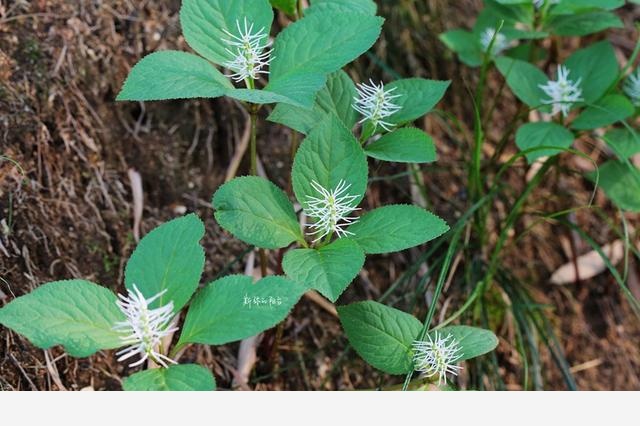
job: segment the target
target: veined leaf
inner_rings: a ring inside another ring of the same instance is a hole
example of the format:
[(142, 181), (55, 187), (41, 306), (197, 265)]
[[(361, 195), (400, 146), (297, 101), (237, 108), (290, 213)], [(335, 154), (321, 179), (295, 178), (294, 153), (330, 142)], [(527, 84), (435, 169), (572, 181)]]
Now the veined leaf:
[(359, 272), (364, 264), (365, 256), (361, 248), (352, 241), (342, 238), (318, 249), (299, 249), (288, 252), (283, 259), (282, 266), (288, 277), (306, 288), (314, 288), (334, 303)]
[(133, 289), (134, 284), (147, 299), (163, 291), (167, 291), (153, 303), (150, 307), (159, 307), (173, 301), (174, 307), (174, 312), (178, 312), (189, 300), (198, 286), (204, 265), (204, 251), (199, 242), (205, 231), (203, 222), (194, 214), (190, 214), (183, 217), (172, 220), (159, 226), (153, 230), (142, 239), (130, 257), (125, 270), (125, 284), (128, 289)]
[(371, 211), (362, 216), (355, 224), (351, 225), (347, 230), (354, 235), (347, 237), (358, 243), (367, 254), (377, 254), (388, 253), (402, 250), (419, 245), (434, 239), (448, 231), (449, 227), (443, 220), (431, 213), (419, 207), (411, 205), (388, 205)]
[[(574, 137), (573, 133), (558, 124), (551, 122), (534, 122), (525, 124), (518, 129), (516, 133), (516, 145), (523, 151), (534, 148), (541, 147), (556, 147), (566, 149), (570, 147), (574, 141)], [(562, 150), (546, 149), (540, 149), (526, 154), (527, 161), (531, 163), (538, 159), (538, 158), (560, 154)]]
[(210, 63), (204, 59), (189, 53), (177, 51), (159, 51), (146, 56), (135, 65), (126, 80), (123, 87), (115, 100), (122, 101), (147, 101), (192, 98), (212, 98), (223, 96), (227, 90), (232, 87), (227, 78)]
[(197, 364), (185, 364), (181, 365), (173, 365), (168, 368), (156, 368), (138, 372), (128, 377), (123, 380), (123, 389), (126, 391), (212, 391), (216, 389), (215, 379), (209, 370)]
[(365, 151), (368, 156), (381, 160), (389, 161), (415, 163), (428, 163), (436, 160), (436, 153), (435, 146), (431, 137), (419, 129), (415, 128), (401, 128), (386, 134), (379, 139), (367, 145)]
[(198, 343), (214, 345), (220, 345), (250, 337), (274, 326), (285, 318), (304, 292), (303, 287), (283, 277), (277, 276), (268, 276), (254, 284), (251, 277), (243, 275), (232, 275), (212, 282), (197, 293), (188, 311), (178, 345), (179, 346), (189, 343)]
[(252, 176), (246, 176), (233, 179), (220, 187), (215, 193), (212, 201), (215, 212), (215, 218), (222, 227), (243, 241), (258, 247), (270, 249), (285, 247), (294, 241), (304, 241), (293, 207), (286, 194), (274, 184), (263, 178)]
[(68, 280), (48, 283), (37, 288), (29, 294), (19, 297), (0, 309), (0, 324), (26, 337), (32, 344), (44, 350), (59, 344), (73, 357), (86, 357), (102, 349), (113, 349), (122, 346), (122, 335), (112, 329), (116, 322), (124, 321), (124, 316), (117, 306), (115, 294), (106, 288), (84, 280)]

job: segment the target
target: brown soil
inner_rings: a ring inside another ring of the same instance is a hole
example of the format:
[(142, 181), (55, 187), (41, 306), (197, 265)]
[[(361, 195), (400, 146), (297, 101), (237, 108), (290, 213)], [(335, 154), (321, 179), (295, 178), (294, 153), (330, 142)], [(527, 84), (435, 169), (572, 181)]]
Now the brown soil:
[[(132, 196), (128, 170), (140, 172), (144, 191), (143, 233), (185, 211), (194, 211), (205, 221), (207, 232), (203, 242), (207, 255), (203, 283), (227, 272), (243, 272), (246, 247), (222, 231), (213, 220), (209, 198), (224, 180), (237, 143), (241, 140), (248, 119), (241, 105), (228, 99), (116, 104), (113, 100), (132, 65), (145, 54), (160, 49), (188, 50), (178, 26), (179, 0), (132, 2), (128, 1), (0, 0), (0, 154), (19, 163), (0, 162), (0, 306), (48, 281), (81, 277), (120, 291), (125, 263), (134, 246)], [(593, 187), (576, 172), (585, 169), (584, 160), (568, 156), (529, 201), (528, 214), (515, 229), (520, 238), (510, 243), (503, 258), (509, 270), (545, 309), (580, 389), (640, 389), (640, 325), (610, 274), (562, 287), (552, 286), (547, 279), (557, 267), (590, 248), (581, 239), (571, 245), (575, 235), (551, 221), (528, 228), (543, 213), (587, 205)], [(394, 77), (383, 71), (387, 65), (401, 75), (453, 80), (452, 88), (439, 108), (454, 114), (470, 127), (472, 116), (469, 93), (478, 73), (458, 64), (435, 37), (445, 29), (471, 25), (480, 1), (404, 1), (380, 8), (386, 18), (385, 31), (372, 56), (364, 56), (348, 70), (354, 76), (378, 75), (388, 80)], [(249, 385), (256, 389), (318, 390), (375, 388), (381, 383), (396, 383), (367, 366), (353, 351), (344, 351), (347, 343), (337, 320), (310, 300), (303, 299), (287, 320), (275, 363), (269, 361), (275, 334), (269, 330), (258, 348), (259, 359)], [(42, 352), (25, 339), (0, 326), (0, 390), (120, 389), (121, 378), (131, 373), (108, 350), (81, 360), (68, 357), (58, 348)], [(466, 168), (469, 146), (461, 133), (449, 130), (437, 116), (431, 115), (420, 124), (438, 140), (439, 161), (423, 170), (431, 209), (452, 224), (466, 207)], [(419, 249), (388, 256), (369, 257), (364, 272), (341, 298), (340, 303), (379, 297), (417, 258)], [(262, 120), (259, 145), (266, 174), (281, 187), (287, 187), (291, 132)], [(237, 343), (220, 347), (191, 347), (180, 361), (196, 361), (213, 369), (220, 388), (230, 388), (237, 363)], [(512, 320), (505, 309), (496, 328), (502, 340), (497, 353), (501, 377), (507, 389), (521, 389), (523, 363), (514, 346)], [(368, 208), (391, 202), (412, 202), (408, 179), (376, 181), (367, 195)], [(524, 164), (505, 177), (514, 191), (493, 205), (490, 244), (495, 243), (496, 227), (524, 185)], [(582, 208), (572, 219), (603, 245), (616, 237), (592, 210)], [(517, 107), (515, 101), (507, 97), (494, 116), (486, 152), (489, 156)], [(639, 11), (630, 7), (620, 12), (628, 28), (607, 34), (625, 58), (633, 48), (633, 22)], [(541, 379), (546, 389), (564, 389), (563, 380), (548, 351), (541, 345)], [(407, 302), (419, 284), (416, 276), (387, 302), (424, 313), (423, 296), (414, 304)], [(404, 166), (375, 163), (371, 174), (377, 178), (407, 171)], [(613, 223), (621, 224), (617, 212), (599, 192), (594, 202)], [(463, 302), (455, 280), (447, 294), (449, 314)], [(583, 140), (582, 146), (595, 160), (603, 155), (593, 140)], [(629, 284), (638, 293), (638, 265), (632, 263)], [(632, 237), (637, 238), (638, 216), (627, 215)], [(492, 75), (490, 89), (495, 95), (502, 83), (498, 75)], [(560, 54), (576, 47), (577, 40), (567, 40)], [(245, 173), (248, 165), (242, 162), (238, 173)], [(507, 302), (496, 300), (497, 311)], [(506, 154), (516, 152), (512, 143)]]

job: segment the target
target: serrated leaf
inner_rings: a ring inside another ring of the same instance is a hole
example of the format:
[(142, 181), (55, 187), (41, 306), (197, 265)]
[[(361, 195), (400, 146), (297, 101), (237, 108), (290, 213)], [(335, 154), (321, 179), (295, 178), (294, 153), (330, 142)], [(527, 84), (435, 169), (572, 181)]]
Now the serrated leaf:
[(448, 48), (458, 54), (460, 60), (467, 65), (472, 67), (476, 67), (482, 65), (483, 53), (480, 46), (477, 35), (466, 30), (456, 29), (440, 34), (439, 38)]
[(112, 329), (116, 322), (124, 321), (124, 316), (117, 306), (115, 294), (106, 288), (84, 280), (64, 280), (45, 284), (26, 295), (19, 297), (0, 309), (0, 324), (24, 336), (33, 344), (43, 350), (59, 344), (73, 357), (86, 357), (102, 349), (113, 349), (122, 346), (121, 334)]
[(594, 11), (592, 12), (553, 16), (548, 22), (547, 27), (551, 32), (561, 36), (584, 36), (605, 30), (611, 28), (623, 28), (624, 26), (621, 20), (615, 14), (605, 11)]
[(215, 218), (223, 228), (245, 242), (262, 248), (271, 249), (286, 247), (293, 242), (304, 240), (293, 206), (284, 192), (274, 184), (264, 178), (253, 176), (246, 176), (233, 179), (220, 187), (214, 195), (212, 201), (215, 212)]
[[(608, 198), (616, 205), (624, 210), (632, 212), (640, 212), (640, 170), (629, 163), (613, 160), (609, 160), (598, 168), (599, 176), (598, 186), (603, 189)], [(591, 180), (595, 182), (597, 174), (593, 172), (586, 176)]]
[(238, 100), (255, 104), (269, 104), (282, 102), (282, 103), (300, 106), (299, 102), (295, 100), (279, 94), (265, 90), (249, 89), (230, 89), (225, 92), (225, 95)]
[(612, 94), (604, 97), (594, 104), (587, 107), (571, 124), (572, 128), (578, 130), (590, 130), (608, 126), (615, 123), (623, 121), (633, 115), (635, 111), (633, 104), (624, 96), (617, 94)]
[(263, 28), (265, 33), (269, 33), (273, 19), (273, 10), (268, 0), (183, 0), (180, 12), (180, 21), (185, 39), (190, 47), (205, 58), (216, 64), (221, 65), (233, 59), (233, 54), (227, 51), (229, 45), (227, 41), (231, 38), (225, 31), (237, 36), (240, 35), (237, 26), (238, 21), (244, 31), (244, 21), (246, 17), (248, 25), (253, 25), (253, 34)]
[(616, 80), (618, 78), (619, 68), (613, 47), (609, 41), (602, 41), (593, 44), (585, 48), (576, 51), (566, 60), (565, 65), (570, 71), (569, 79), (576, 81), (581, 78), (582, 97), (586, 103), (593, 103), (600, 99)]
[(398, 162), (419, 163), (427, 163), (436, 161), (436, 153), (435, 146), (431, 137), (420, 130), (416, 128), (401, 128), (386, 134), (379, 139), (367, 145), (365, 151), (368, 156), (381, 160)]
[(283, 269), (288, 277), (308, 289), (314, 288), (334, 303), (358, 274), (364, 264), (365, 256), (363, 251), (355, 242), (342, 238), (318, 249), (299, 249), (288, 252), (284, 257), (282, 264)]
[(443, 220), (431, 213), (419, 207), (411, 205), (390, 205), (375, 209), (365, 214), (354, 224), (347, 229), (352, 235), (348, 237), (359, 244), (367, 254), (379, 254), (399, 251), (419, 245), (434, 239), (448, 231), (449, 227)]
[(414, 121), (426, 114), (434, 108), (442, 98), (450, 84), (450, 81), (442, 81), (430, 80), (419, 78), (412, 78), (408, 79), (403, 79), (392, 82), (386, 86), (386, 90), (394, 90), (392, 95), (402, 95), (392, 101), (402, 109), (390, 116), (385, 120), (392, 124), (398, 125)]
[(189, 300), (197, 288), (204, 266), (204, 251), (199, 242), (204, 235), (205, 230), (202, 221), (194, 214), (190, 214), (183, 217), (169, 221), (159, 226), (144, 236), (132, 254), (126, 266), (125, 273), (125, 284), (128, 289), (133, 289), (134, 284), (145, 297), (149, 298), (163, 291), (167, 291), (152, 303), (151, 307), (159, 307), (173, 301), (174, 307), (174, 312), (178, 312)]
[(214, 345), (220, 345), (250, 337), (274, 326), (285, 318), (304, 292), (303, 287), (283, 277), (277, 276), (268, 276), (254, 284), (250, 276), (238, 275), (231, 275), (215, 281), (203, 288), (196, 294), (187, 314), (178, 345), (179, 346), (189, 343), (198, 343)]
[[(461, 357), (456, 361), (459, 362), (477, 357), (492, 351), (498, 346), (498, 340), (494, 333), (488, 330), (469, 326), (449, 326), (437, 330), (438, 334), (443, 337), (450, 335), (455, 339), (461, 348)], [(432, 338), (435, 338), (435, 330), (429, 333)]]
[(210, 63), (204, 59), (189, 53), (177, 51), (159, 51), (146, 56), (136, 64), (130, 72), (116, 100), (121, 101), (147, 101), (192, 98), (212, 98), (223, 96), (228, 89), (232, 87), (227, 78)]
[(340, 321), (351, 344), (361, 357), (372, 366), (389, 374), (406, 374), (412, 369), (412, 343), (422, 328), (422, 324), (416, 318), (409, 314), (373, 301), (365, 301), (337, 307)]
[(216, 387), (215, 380), (211, 372), (206, 368), (196, 364), (184, 364), (182, 365), (172, 365), (168, 368), (156, 368), (138, 372), (128, 377), (123, 380), (123, 389), (126, 391), (213, 391)]
[(613, 129), (606, 133), (603, 138), (609, 146), (621, 160), (625, 160), (640, 152), (640, 137), (634, 130), (633, 134), (629, 129)]
[(318, 13), (306, 17), (288, 26), (277, 37), (274, 44), (273, 60), (270, 66), (270, 82), (265, 89), (281, 94), (311, 107), (316, 93), (324, 85), (327, 75), (338, 70), (355, 59), (371, 47), (380, 34), (382, 18), (353, 13)]
[(353, 135), (335, 116), (330, 116), (317, 126), (301, 144), (295, 156), (292, 171), (292, 178), (293, 188), (297, 199), (303, 206), (307, 206), (308, 197), (317, 197), (319, 192), (310, 185), (315, 182), (327, 190), (334, 190), (342, 180), (350, 185), (348, 191), (349, 195), (359, 196), (352, 202), (355, 207), (363, 198), (366, 190), (368, 170), (366, 156), (362, 148)]
[[(542, 147), (557, 147), (562, 149), (566, 149), (570, 147), (574, 141), (574, 137), (573, 133), (558, 124), (551, 122), (534, 122), (525, 124), (518, 129), (516, 133), (516, 144), (520, 150), (524, 151), (535, 148)], [(531, 163), (540, 158), (560, 154), (562, 150), (546, 149), (539, 149), (526, 154), (527, 161)]]
[(498, 69), (506, 80), (507, 84), (513, 92), (520, 100), (531, 108), (535, 108), (539, 107), (543, 104), (542, 100), (549, 98), (539, 86), (547, 83), (548, 77), (538, 68), (524, 61), (514, 59), (506, 57), (499, 57), (495, 62)]
[(352, 107), (353, 99), (356, 95), (355, 85), (350, 78), (344, 71), (341, 70), (330, 75), (324, 88), (318, 92), (313, 107), (309, 109), (279, 103), (267, 119), (285, 125), (304, 134), (308, 134), (311, 130), (332, 113), (339, 118), (348, 129), (352, 128), (357, 120), (357, 113)]

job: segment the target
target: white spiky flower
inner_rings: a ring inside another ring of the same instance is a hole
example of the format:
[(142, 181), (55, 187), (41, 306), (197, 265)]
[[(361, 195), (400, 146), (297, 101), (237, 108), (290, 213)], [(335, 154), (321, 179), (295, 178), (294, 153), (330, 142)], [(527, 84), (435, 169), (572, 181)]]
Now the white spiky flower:
[(498, 55), (510, 47), (510, 43), (504, 34), (500, 33), (493, 27), (487, 27), (480, 35), (480, 43), (484, 52), (488, 52), (490, 44), (493, 40), (493, 44), (491, 47), (491, 55), (496, 56)]
[(413, 349), (413, 360), (415, 369), (421, 372), (427, 377), (438, 376), (438, 387), (444, 381), (446, 384), (446, 374), (451, 374), (456, 375), (463, 368), (454, 364), (462, 357), (462, 349), (455, 338), (449, 333), (445, 338), (437, 331), (435, 331), (432, 338), (430, 334), (426, 335), (427, 340), (423, 341), (414, 341), (412, 345)]
[(562, 111), (563, 117), (567, 116), (574, 103), (582, 101), (581, 77), (575, 82), (568, 78), (570, 71), (567, 67), (560, 65), (557, 71), (557, 80), (550, 80), (545, 84), (539, 86), (551, 99), (541, 99), (542, 104), (552, 105), (552, 116)]
[(123, 345), (129, 346), (115, 354), (119, 356), (118, 361), (124, 361), (138, 354), (141, 358), (128, 366), (133, 367), (143, 364), (149, 358), (166, 368), (168, 363), (177, 363), (158, 351), (162, 339), (171, 333), (175, 332), (178, 328), (174, 326), (173, 301), (155, 309), (150, 309), (148, 306), (164, 294), (165, 290), (146, 300), (134, 283), (132, 292), (129, 288), (127, 296), (119, 294), (117, 304), (120, 309), (126, 316), (126, 320), (115, 324), (113, 329), (124, 334), (121, 338)]
[(319, 241), (327, 235), (335, 232), (339, 238), (348, 235), (354, 235), (343, 228), (356, 222), (359, 218), (348, 216), (353, 210), (360, 210), (354, 206), (354, 202), (360, 196), (347, 194), (347, 192), (351, 185), (342, 179), (333, 190), (326, 189), (315, 181), (311, 181), (311, 186), (319, 193), (318, 197), (307, 196), (307, 207), (304, 209), (305, 215), (316, 220), (312, 223), (306, 225), (314, 231), (306, 234), (316, 236), (315, 242)]
[(238, 19), (235, 23), (239, 34), (233, 34), (225, 29), (224, 32), (231, 38), (224, 40), (230, 47), (225, 49), (228, 53), (232, 55), (234, 59), (224, 63), (224, 66), (235, 72), (229, 76), (235, 81), (239, 82), (250, 78), (254, 80), (258, 79), (260, 74), (267, 74), (270, 72), (264, 69), (268, 66), (273, 58), (270, 57), (272, 50), (267, 48), (272, 46), (264, 27), (254, 33), (254, 24), (248, 22), (245, 16), (243, 26)]
[(629, 96), (635, 106), (640, 106), (640, 67), (635, 72), (630, 74), (626, 79), (623, 88), (624, 92)]
[(351, 106), (364, 117), (360, 123), (370, 120), (374, 127), (380, 126), (388, 132), (392, 129), (393, 125), (383, 120), (402, 109), (402, 107), (393, 103), (393, 100), (402, 96), (399, 94), (392, 94), (397, 88), (385, 90), (383, 81), (378, 86), (370, 79), (370, 84), (363, 83), (357, 84), (357, 89), (358, 97), (354, 98), (355, 103)]

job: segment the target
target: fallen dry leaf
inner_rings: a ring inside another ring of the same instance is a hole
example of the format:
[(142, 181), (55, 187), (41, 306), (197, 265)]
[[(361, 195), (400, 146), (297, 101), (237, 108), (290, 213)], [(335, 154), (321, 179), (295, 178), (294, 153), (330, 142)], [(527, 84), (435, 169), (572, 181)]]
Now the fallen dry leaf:
[[(571, 261), (563, 265), (554, 272), (550, 279), (552, 284), (561, 285), (575, 282), (578, 278), (582, 280), (591, 278), (606, 270), (606, 266), (602, 258), (598, 252), (593, 250), (577, 258), (575, 263)], [(602, 250), (609, 259), (613, 265), (617, 264), (623, 258), (624, 252), (624, 245), (622, 240), (617, 240), (612, 243), (603, 245)], [(576, 263), (578, 271), (579, 277), (576, 277)]]

